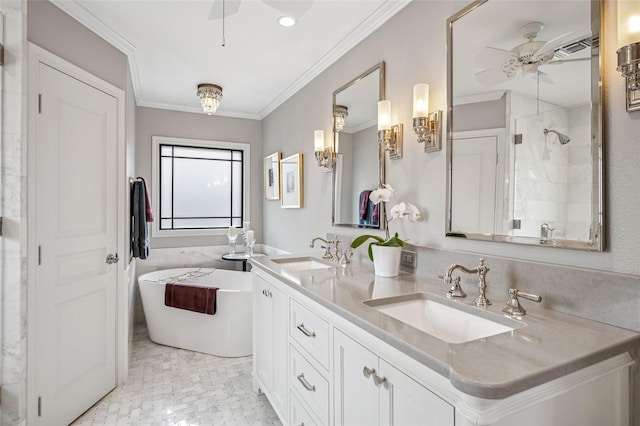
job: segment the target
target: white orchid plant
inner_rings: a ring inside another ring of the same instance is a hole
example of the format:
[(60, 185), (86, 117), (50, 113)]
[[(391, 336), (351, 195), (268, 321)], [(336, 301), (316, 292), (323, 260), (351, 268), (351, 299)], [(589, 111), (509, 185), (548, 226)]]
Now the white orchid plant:
[(383, 187), (372, 191), (369, 197), (370, 201), (376, 204), (383, 203), (384, 215), (386, 234), (386, 239), (375, 235), (362, 235), (354, 239), (350, 247), (357, 248), (369, 239), (376, 240), (369, 244), (368, 251), (369, 258), (373, 260), (372, 245), (387, 246), (403, 246), (408, 243), (399, 238), (397, 231), (394, 236), (390, 238), (389, 226), (389, 222), (396, 219), (407, 219), (414, 222), (420, 220), (421, 216), (420, 212), (416, 206), (410, 203), (401, 202), (392, 206), (388, 214), (386, 210), (387, 203), (392, 199), (396, 192), (389, 184), (383, 184)]

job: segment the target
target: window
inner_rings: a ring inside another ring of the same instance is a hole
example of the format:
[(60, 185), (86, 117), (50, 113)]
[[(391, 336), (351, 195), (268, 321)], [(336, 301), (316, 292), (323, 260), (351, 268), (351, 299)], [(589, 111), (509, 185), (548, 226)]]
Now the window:
[(155, 219), (152, 236), (179, 236), (212, 235), (225, 233), (230, 225), (241, 227), (247, 210), (245, 191), (248, 181), (249, 148), (248, 144), (161, 137), (153, 136), (153, 184)]

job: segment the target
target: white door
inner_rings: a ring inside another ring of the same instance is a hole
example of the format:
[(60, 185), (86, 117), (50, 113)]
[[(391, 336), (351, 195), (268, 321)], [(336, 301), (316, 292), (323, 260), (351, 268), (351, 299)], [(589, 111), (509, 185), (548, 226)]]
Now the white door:
[(497, 150), (497, 136), (479, 136), (481, 137), (454, 138), (452, 153), (451, 225), (452, 231), (490, 234), (494, 234), (496, 207)]
[(35, 119), (37, 132), (35, 169), (36, 193), (35, 199), (36, 243), (39, 249), (39, 261), (36, 274), (36, 374), (36, 385), (39, 401), (38, 424), (51, 426), (68, 424), (116, 386), (116, 309), (117, 265), (105, 263), (107, 256), (117, 251), (117, 166), (118, 112), (117, 99), (81, 81), (38, 61), (37, 81), (40, 97), (40, 111)]

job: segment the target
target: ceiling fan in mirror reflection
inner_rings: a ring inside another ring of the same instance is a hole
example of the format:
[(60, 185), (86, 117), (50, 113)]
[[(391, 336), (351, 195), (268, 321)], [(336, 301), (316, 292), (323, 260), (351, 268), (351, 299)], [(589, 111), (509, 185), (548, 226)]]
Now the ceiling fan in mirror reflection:
[(475, 73), (477, 80), (486, 87), (491, 87), (515, 78), (520, 70), (522, 76), (530, 76), (542, 82), (553, 84), (552, 79), (538, 68), (543, 65), (558, 65), (572, 61), (587, 60), (591, 57), (572, 59), (565, 59), (570, 55), (591, 46), (591, 40), (589, 36), (582, 36), (577, 39), (569, 40), (573, 32), (565, 33), (548, 41), (536, 40), (544, 26), (542, 22), (531, 22), (520, 28), (520, 32), (527, 41), (509, 50), (504, 50), (492, 47), (487, 47), (482, 50), (474, 62), (475, 67), (483, 70)]

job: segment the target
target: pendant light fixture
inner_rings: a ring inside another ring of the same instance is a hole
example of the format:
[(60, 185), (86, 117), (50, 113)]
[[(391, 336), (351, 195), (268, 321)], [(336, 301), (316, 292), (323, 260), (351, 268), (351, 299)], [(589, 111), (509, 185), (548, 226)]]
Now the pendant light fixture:
[(200, 100), (203, 110), (203, 111), (209, 115), (211, 115), (215, 113), (218, 107), (223, 96), (222, 91), (222, 87), (214, 84), (204, 83), (198, 85), (196, 94)]

